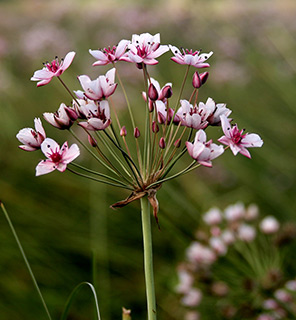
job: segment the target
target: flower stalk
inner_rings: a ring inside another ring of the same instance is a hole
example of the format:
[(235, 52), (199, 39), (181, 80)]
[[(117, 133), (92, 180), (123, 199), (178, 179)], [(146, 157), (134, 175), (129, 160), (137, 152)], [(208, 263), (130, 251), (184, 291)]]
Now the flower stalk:
[(142, 228), (143, 236), (144, 258), (144, 270), (145, 274), (146, 294), (147, 304), (148, 320), (157, 320), (156, 307), (156, 303), (154, 282), (153, 263), (152, 238), (151, 229), (150, 206), (147, 196), (140, 199), (141, 205)]

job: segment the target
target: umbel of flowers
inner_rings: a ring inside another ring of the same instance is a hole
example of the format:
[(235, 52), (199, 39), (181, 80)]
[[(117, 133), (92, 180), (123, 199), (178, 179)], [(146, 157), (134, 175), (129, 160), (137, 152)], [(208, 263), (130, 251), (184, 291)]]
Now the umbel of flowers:
[[(204, 102), (198, 102), (198, 92), (208, 79), (209, 71), (200, 73), (198, 69), (210, 67), (208, 60), (214, 52), (204, 53), (191, 50), (181, 50), (171, 45), (160, 45), (160, 34), (153, 35), (145, 33), (140, 35), (133, 35), (131, 40), (121, 40), (117, 46), (109, 47), (99, 50), (88, 50), (95, 59), (94, 66), (111, 65), (110, 71), (93, 79), (86, 75), (77, 76), (82, 90), (72, 91), (64, 82), (61, 77), (71, 64), (75, 56), (75, 52), (70, 52), (60, 61), (57, 57), (51, 62), (46, 62), (41, 70), (36, 71), (30, 80), (37, 81), (38, 87), (48, 84), (53, 78), (57, 78), (70, 95), (71, 100), (60, 104), (57, 112), (45, 112), (42, 117), (55, 128), (69, 131), (83, 148), (98, 162), (98, 171), (93, 171), (74, 161), (81, 154), (78, 145), (74, 144), (69, 147), (67, 142), (63, 143), (62, 147), (45, 133), (40, 118), (35, 118), (35, 129), (27, 128), (20, 130), (16, 137), (22, 144), (20, 148), (27, 151), (41, 150), (46, 158), (37, 164), (35, 175), (39, 176), (57, 170), (61, 172), (67, 171), (102, 183), (129, 190), (130, 194), (127, 198), (112, 205), (113, 208), (122, 207), (137, 199), (141, 200), (145, 258), (145, 271), (147, 284), (148, 312), (149, 319), (156, 319), (156, 307), (153, 288), (149, 283), (153, 282), (152, 253), (148, 254), (146, 246), (151, 242), (149, 204), (151, 205), (156, 220), (159, 206), (155, 195), (164, 182), (189, 172), (200, 166), (212, 167), (212, 161), (221, 155), (228, 148), (236, 155), (240, 153), (250, 159), (249, 147), (261, 147), (263, 143), (259, 135), (246, 133), (238, 128), (229, 117), (232, 111), (223, 103), (217, 103), (210, 97)], [(135, 120), (133, 100), (129, 97), (121, 80), (117, 64), (126, 62), (134, 64), (142, 74), (144, 79), (142, 112), (144, 121)], [(157, 58), (169, 51), (173, 54), (170, 60), (185, 67), (185, 75), (178, 94), (173, 94), (173, 79), (162, 87), (151, 75), (151, 71), (158, 62)], [(122, 123), (119, 112), (111, 97), (120, 89), (125, 97), (125, 102), (130, 118), (129, 123)], [(222, 127), (223, 133), (217, 144), (207, 138), (206, 129), (210, 126)], [(175, 165), (185, 154), (193, 159), (182, 171), (174, 172)], [(73, 125), (86, 133), (85, 141), (80, 140), (73, 129)], [(187, 97), (183, 95), (184, 89), (188, 85), (192, 86), (192, 94)], [(193, 69), (192, 79), (189, 83), (190, 69)], [(133, 128), (129, 132), (126, 128)]]

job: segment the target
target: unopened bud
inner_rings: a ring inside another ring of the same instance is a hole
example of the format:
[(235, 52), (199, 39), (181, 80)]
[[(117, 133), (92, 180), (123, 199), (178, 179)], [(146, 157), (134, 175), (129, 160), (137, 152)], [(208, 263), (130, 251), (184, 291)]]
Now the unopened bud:
[(174, 143), (174, 146), (177, 148), (179, 148), (181, 144), (181, 139), (177, 139)]
[(127, 135), (127, 131), (125, 126), (123, 126), (120, 131), (120, 136), (124, 137), (123, 136), (125, 137)]
[(161, 93), (159, 99), (161, 100), (165, 98), (168, 99), (172, 96), (173, 93), (171, 85), (166, 85), (161, 91)]
[(209, 74), (209, 72), (205, 72), (203, 73), (202, 73), (199, 75), (201, 80), (202, 85), (205, 84), (208, 78)]
[(200, 88), (202, 84), (201, 81), (199, 73), (196, 71), (193, 76), (192, 83), (193, 87), (196, 89)]
[(158, 99), (158, 92), (155, 86), (151, 83), (150, 84), (148, 90), (148, 96), (150, 100), (155, 101)]
[(134, 130), (134, 137), (137, 138), (140, 136), (140, 132), (137, 126)]
[(207, 72), (203, 72), (205, 73), (200, 74), (196, 71), (193, 76), (192, 83), (193, 87), (197, 89), (199, 88), (206, 82), (209, 75), (209, 73)]
[(92, 147), (96, 147), (97, 145), (97, 141), (90, 135), (88, 135), (88, 140), (90, 144)]
[(162, 137), (161, 136), (159, 143), (159, 147), (162, 149), (164, 149), (166, 146), (165, 139)]
[(157, 123), (154, 121), (152, 123), (152, 131), (153, 133), (157, 133), (159, 131), (159, 127)]
[(149, 99), (148, 106), (149, 112), (153, 112), (154, 108), (154, 102), (153, 101)]
[(78, 115), (74, 108), (71, 108), (66, 106), (65, 109), (66, 112), (68, 117), (69, 117), (71, 121), (76, 121), (78, 119)]
[(158, 112), (158, 117), (157, 115), (158, 121), (160, 124), (161, 124), (165, 123), (166, 119), (164, 115), (162, 113)]

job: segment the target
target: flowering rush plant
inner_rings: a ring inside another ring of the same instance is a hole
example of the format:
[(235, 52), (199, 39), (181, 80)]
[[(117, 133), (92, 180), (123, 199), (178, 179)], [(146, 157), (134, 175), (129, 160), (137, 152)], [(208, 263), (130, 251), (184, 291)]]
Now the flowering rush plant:
[[(70, 95), (70, 100), (60, 105), (56, 112), (44, 112), (43, 117), (51, 126), (61, 130), (67, 130), (74, 136), (78, 143), (70, 146), (65, 141), (62, 146), (47, 136), (39, 117), (34, 119), (36, 129), (26, 128), (19, 131), (16, 138), (23, 144), (19, 147), (26, 151), (35, 151), (40, 149), (46, 158), (38, 163), (36, 169), (36, 177), (57, 170), (61, 172), (67, 171), (77, 175), (116, 187), (123, 188), (131, 192), (127, 198), (112, 204), (111, 208), (120, 208), (136, 200), (140, 200), (143, 226), (144, 257), (148, 311), (148, 319), (156, 319), (156, 306), (153, 279), (150, 213), (150, 204), (157, 223), (159, 206), (156, 195), (163, 183), (193, 170), (201, 166), (212, 167), (214, 159), (222, 155), (226, 149), (230, 149), (235, 156), (239, 153), (250, 158), (249, 148), (262, 146), (263, 142), (258, 134), (246, 133), (238, 128), (229, 117), (232, 111), (223, 103), (217, 103), (210, 97), (204, 102), (198, 102), (198, 90), (207, 82), (209, 71), (200, 73), (199, 69), (210, 68), (208, 60), (214, 52), (204, 53), (198, 51), (179, 49), (173, 45), (160, 45), (160, 35), (143, 34), (133, 35), (131, 40), (122, 40), (115, 46), (97, 50), (88, 50), (95, 60), (92, 66), (112, 65), (108, 72), (93, 79), (86, 75), (77, 76), (82, 90), (71, 90), (60, 77), (70, 66), (75, 56), (75, 52), (70, 52), (60, 61), (56, 58), (51, 62), (46, 62), (41, 70), (36, 71), (30, 80), (37, 81), (37, 87), (49, 84), (53, 78), (57, 78)], [(118, 65), (127, 62), (134, 65), (142, 73), (144, 82), (142, 95), (143, 99), (142, 113), (143, 119), (134, 118), (135, 106), (129, 97), (121, 80)], [(173, 81), (166, 83), (163, 87), (152, 75), (154, 66), (158, 64), (158, 58), (169, 51), (172, 53), (171, 60), (177, 64), (184, 65), (185, 75), (178, 94), (173, 94)], [(123, 123), (117, 107), (112, 98), (121, 89), (129, 117), (128, 123)], [(80, 148), (84, 148), (98, 163), (98, 170), (94, 171), (81, 165), (79, 161)], [(222, 127), (223, 133), (217, 144), (207, 137), (206, 130), (209, 126)], [(192, 158), (190, 164), (179, 172), (174, 172), (176, 163), (184, 156)], [(193, 91), (189, 97), (184, 97), (184, 87), (190, 85)], [(86, 139), (81, 141), (76, 133), (78, 129), (85, 133)], [(194, 72), (190, 76), (190, 68)]]

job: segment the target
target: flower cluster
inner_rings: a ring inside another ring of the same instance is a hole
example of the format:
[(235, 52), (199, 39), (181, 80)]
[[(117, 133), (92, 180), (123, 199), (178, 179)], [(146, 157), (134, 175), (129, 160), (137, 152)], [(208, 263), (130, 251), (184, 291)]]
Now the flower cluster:
[[(229, 116), (232, 111), (223, 103), (216, 103), (211, 97), (204, 102), (197, 102), (198, 92), (208, 79), (209, 71), (199, 74), (198, 69), (210, 67), (208, 60), (213, 54), (190, 50), (181, 50), (171, 45), (160, 45), (160, 34), (153, 35), (145, 33), (139, 35), (133, 35), (131, 40), (121, 40), (118, 45), (97, 50), (88, 50), (96, 60), (92, 65), (99, 66), (111, 64), (112, 68), (104, 75), (99, 75), (95, 80), (86, 75), (77, 76), (83, 90), (70, 90), (61, 78), (62, 74), (70, 67), (76, 52), (70, 52), (60, 62), (57, 58), (50, 63), (46, 62), (41, 70), (36, 71), (31, 80), (38, 81), (37, 86), (43, 86), (56, 77), (72, 97), (69, 103), (62, 103), (56, 112), (45, 112), (42, 117), (54, 127), (63, 130), (69, 130), (87, 152), (109, 171), (107, 175), (87, 169), (73, 162), (81, 152), (75, 143), (69, 149), (66, 141), (61, 148), (54, 140), (47, 138), (40, 119), (35, 119), (35, 130), (29, 128), (23, 129), (16, 136), (22, 144), (20, 148), (27, 151), (41, 150), (47, 158), (36, 166), (36, 175), (46, 174), (56, 169), (62, 172), (68, 169), (73, 173), (115, 186), (131, 190), (132, 194), (127, 199), (117, 203), (112, 207), (119, 207), (147, 195), (154, 209), (155, 217), (158, 210), (156, 192), (163, 182), (190, 171), (200, 166), (212, 167), (212, 161), (218, 157), (229, 147), (235, 156), (238, 152), (250, 158), (249, 147), (261, 147), (263, 143), (259, 135), (245, 133), (233, 124)], [(142, 95), (144, 99), (143, 118), (135, 120), (132, 106), (119, 75), (118, 62), (128, 62), (134, 64), (143, 74), (145, 85)], [(149, 68), (157, 64), (159, 57), (170, 50), (173, 54), (171, 60), (181, 65), (186, 65), (185, 77), (178, 95), (179, 98), (172, 103), (173, 89), (172, 81), (161, 87), (158, 81), (150, 76)], [(122, 124), (112, 97), (118, 86), (117, 80), (120, 85), (130, 117), (129, 123)], [(224, 135), (217, 141), (227, 146), (219, 145), (208, 139), (205, 130), (210, 126), (222, 126)], [(193, 160), (184, 170), (170, 176), (170, 172), (186, 151)], [(183, 97), (183, 93), (190, 67), (195, 69), (192, 78), (192, 93), (189, 98)], [(86, 133), (90, 147), (81, 141), (72, 128), (75, 124)], [(84, 174), (91, 173), (91, 177)]]
[[(208, 304), (210, 298), (215, 304), (215, 299), (219, 299), (219, 306), (216, 311), (214, 318), (222, 316), (226, 318), (244, 318), (244, 305), (239, 303), (241, 295), (250, 296), (248, 307), (248, 317), (253, 315), (252, 319), (265, 320), (286, 319), (287, 315), (296, 314), (296, 280), (284, 279), (278, 260), (280, 256), (279, 249), (275, 247), (282, 229), (277, 219), (272, 216), (267, 216), (260, 221), (258, 207), (252, 204), (246, 207), (240, 202), (227, 207), (224, 211), (214, 207), (202, 216), (203, 223), (196, 233), (196, 238), (186, 250), (186, 261), (180, 264), (178, 270), (179, 282), (175, 290), (181, 295), (181, 302), (186, 309), (186, 319), (199, 319), (200, 315), (199, 310), (203, 302), (204, 297)], [(252, 299), (252, 290), (256, 290), (256, 297)]]

